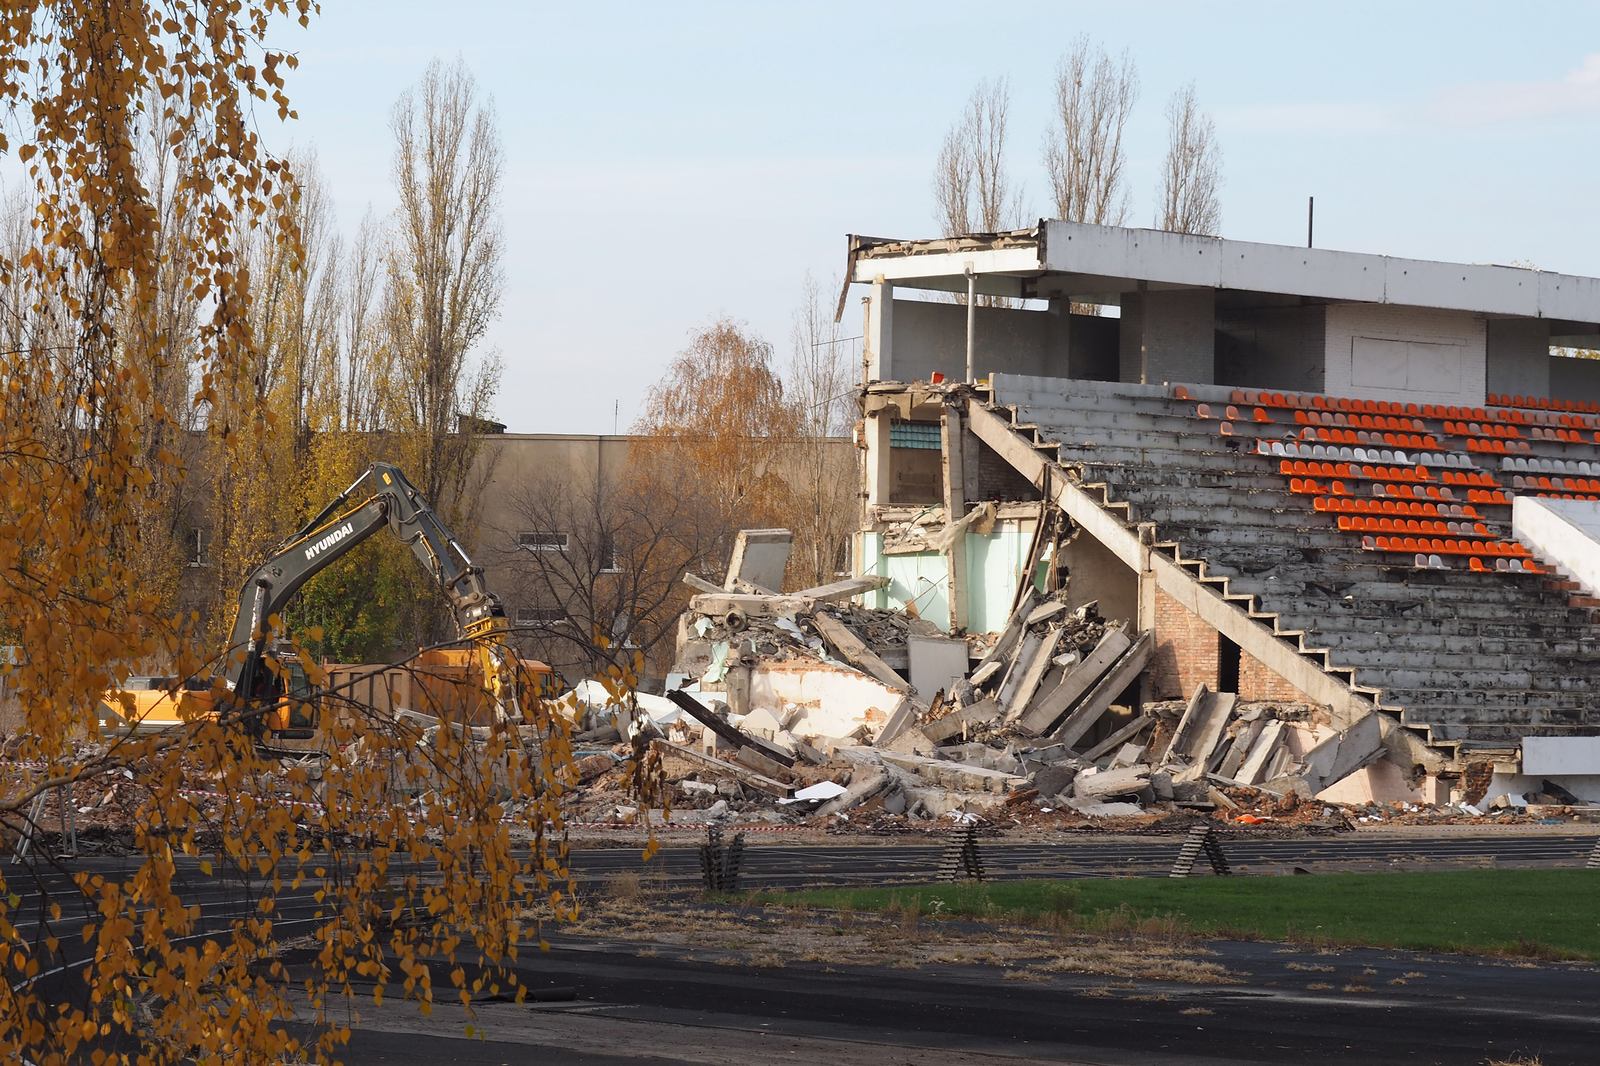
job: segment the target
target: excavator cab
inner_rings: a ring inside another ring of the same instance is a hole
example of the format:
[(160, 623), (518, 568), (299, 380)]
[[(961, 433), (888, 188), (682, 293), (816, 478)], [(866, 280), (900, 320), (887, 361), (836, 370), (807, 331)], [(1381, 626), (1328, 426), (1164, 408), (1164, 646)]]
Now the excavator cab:
[(318, 722), (318, 707), (311, 682), (297, 655), (283, 665), (287, 691), (284, 698), (280, 703), (282, 718), (274, 732), (279, 739), (309, 739), (314, 737)]
[(265, 734), (273, 740), (307, 740), (315, 737), (319, 716), (315, 692), (298, 653), (287, 642), (278, 642), (270, 656), (277, 664), (276, 672), (269, 672), (267, 697), (273, 704), (263, 715), (262, 724)]

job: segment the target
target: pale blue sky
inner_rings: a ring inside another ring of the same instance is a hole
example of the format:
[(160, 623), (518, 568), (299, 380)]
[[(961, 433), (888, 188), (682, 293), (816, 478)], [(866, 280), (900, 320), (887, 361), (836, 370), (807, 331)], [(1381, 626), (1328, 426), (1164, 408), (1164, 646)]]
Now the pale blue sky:
[(1223, 235), (1285, 244), (1304, 241), (1306, 195), (1316, 195), (1319, 246), (1473, 262), (1530, 261), (1543, 268), (1600, 276), (1600, 137), (1600, 3), (1519, 3), (1514, 17), (1490, 3), (1046, 3), (1004, 7), (970, 3), (547, 3), (326, 0), (321, 18), (280, 36), (303, 60), (289, 84), (301, 121), (265, 131), (277, 147), (314, 146), (347, 233), (367, 208), (390, 210), (388, 110), (434, 56), (464, 58), (495, 102), (505, 151), (506, 294), (491, 340), (506, 365), (497, 414), (517, 432), (611, 432), (614, 401), (626, 429), (647, 389), (693, 328), (722, 313), (743, 319), (787, 358), (790, 322), (806, 271), (828, 280), (842, 268), (846, 232), (905, 237), (936, 235), (929, 178), (943, 132), (979, 79), (1005, 75), (1012, 85), (1011, 168), (1031, 214), (1049, 213), (1040, 153), (1054, 67), (1065, 44), (1085, 29), (1114, 52), (1128, 47), (1140, 68), (1141, 93), (1128, 133), (1133, 225), (1150, 224), (1169, 93), (1192, 78), (1224, 150)]

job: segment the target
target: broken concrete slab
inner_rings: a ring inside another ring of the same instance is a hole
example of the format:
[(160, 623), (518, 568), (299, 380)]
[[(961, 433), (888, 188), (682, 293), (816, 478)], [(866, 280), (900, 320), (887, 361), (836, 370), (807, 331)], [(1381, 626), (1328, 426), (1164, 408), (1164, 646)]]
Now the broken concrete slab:
[(1113, 700), (1133, 684), (1143, 670), (1154, 645), (1154, 634), (1148, 631), (1141, 634), (1083, 698), (1050, 737), (1053, 742), (1074, 745), (1110, 707)]
[(775, 742), (778, 735), (786, 729), (776, 714), (767, 708), (758, 706), (752, 709), (738, 725), (743, 731), (760, 740), (771, 742)]
[(1030, 627), (1052, 619), (1066, 611), (1067, 606), (1065, 601), (1061, 599), (1053, 599), (1046, 602), (1027, 614), (1023, 624)]
[(983, 686), (1003, 669), (1004, 663), (996, 658), (984, 662), (976, 669), (972, 673), (968, 679), (969, 683), (975, 688)]
[(1254, 719), (1240, 723), (1228, 749), (1217, 768), (1217, 772), (1231, 778), (1238, 775), (1250, 751), (1266, 724), (1266, 720), (1257, 715)]
[(682, 582), (702, 594), (720, 594), (725, 591), (718, 585), (686, 570), (681, 576)]
[(1079, 767), (1073, 762), (1062, 762), (1047, 766), (1035, 773), (1030, 782), (1043, 798), (1053, 798), (1068, 790), (1079, 773)]
[(938, 753), (939, 757), (964, 765), (977, 766), (1010, 774), (1021, 774), (1022, 770), (1020, 760), (1011, 752), (981, 743), (974, 742), (942, 749)]
[(763, 750), (750, 746), (743, 746), (734, 753), (733, 761), (774, 779), (783, 780), (788, 776), (789, 767), (767, 756)]
[(1032, 659), (1023, 670), (1021, 677), (1009, 701), (1002, 696), (1001, 707), (1026, 708), (1032, 701), (1040, 682), (1051, 667), (1059, 645), (1067, 632), (1062, 626), (1050, 630), (1032, 655)]
[(753, 593), (717, 592), (700, 594), (690, 598), (690, 610), (696, 614), (714, 617), (735, 631), (743, 629), (750, 618), (765, 618), (794, 615), (815, 610), (817, 601), (802, 596)]
[(950, 692), (956, 682), (966, 677), (970, 666), (969, 650), (966, 640), (958, 638), (938, 637), (911, 634), (907, 638), (910, 680), (913, 689), (924, 702), (931, 701), (937, 692)]
[(694, 762), (735, 778), (762, 791), (779, 798), (787, 798), (794, 790), (791, 784), (771, 778), (748, 767), (716, 758), (687, 747), (658, 739), (651, 743), (663, 752)]
[(868, 800), (889, 788), (891, 781), (890, 775), (881, 768), (876, 769), (864, 768), (859, 770), (845, 792), (826, 802), (818, 811), (818, 815), (830, 815), (847, 810)]
[(923, 755), (932, 754), (937, 748), (937, 744), (929, 738), (921, 727), (911, 726), (901, 731), (887, 742), (880, 740), (874, 745), (877, 750)]
[(1015, 696), (1022, 684), (1024, 675), (1033, 662), (1044, 641), (1044, 636), (1036, 633), (1029, 632), (1024, 634), (1008, 666), (997, 695), (997, 701), (1008, 717), (1014, 717), (1013, 712), (1020, 709), (1014, 702)]
[(956, 791), (1000, 793), (1026, 785), (1026, 779), (1018, 775), (969, 764), (952, 762), (920, 756), (883, 752), (881, 756), (883, 763), (905, 771), (930, 784)]
[(1186, 719), (1168, 752), (1169, 759), (1175, 752), (1189, 764), (1175, 776), (1181, 782), (1199, 781), (1210, 766), (1216, 749), (1226, 730), (1237, 702), (1237, 695), (1230, 693), (1211, 693), (1203, 685), (1198, 688)]
[(1082, 756), (1085, 762), (1093, 762), (1119, 747), (1153, 724), (1154, 720), (1150, 715), (1139, 715), (1106, 737), (1102, 741), (1085, 751)]
[(1277, 753), (1285, 724), (1278, 720), (1272, 720), (1265, 725), (1240, 770), (1237, 779), (1241, 784), (1254, 785), (1266, 778), (1270, 763)]
[(737, 531), (724, 586), (725, 590), (734, 591), (741, 583), (770, 593), (780, 589), (792, 546), (793, 534), (789, 529), (758, 529)]
[(1207, 786), (1206, 794), (1210, 802), (1220, 809), (1225, 810), (1237, 810), (1239, 805), (1219, 789), (1213, 786)]
[(1136, 816), (1144, 813), (1142, 807), (1136, 803), (1122, 802), (1102, 802), (1078, 799), (1074, 797), (1065, 801), (1066, 806), (1080, 814), (1089, 817), (1121, 817)]
[(887, 686), (908, 692), (910, 686), (907, 681), (892, 669), (843, 623), (825, 612), (819, 611), (811, 619), (812, 623), (822, 637), (841, 657)]
[(996, 641), (972, 675), (974, 684), (981, 684), (980, 675), (986, 681), (1009, 664), (1026, 629), (1024, 618), (1039, 602), (1039, 596), (1029, 581), (1021, 603)]
[(987, 697), (921, 727), (924, 734), (931, 740), (937, 743), (959, 735), (972, 727), (993, 721), (999, 714), (998, 706), (992, 698)]
[(877, 741), (880, 745), (887, 745), (913, 725), (928, 708), (923, 704), (907, 695), (904, 695), (878, 734)]
[(1373, 713), (1307, 751), (1300, 760), (1304, 769), (1301, 774), (1308, 794), (1313, 796), (1382, 757), (1385, 752), (1379, 716)]
[(1110, 764), (1110, 768), (1130, 767), (1143, 762), (1146, 750), (1146, 746), (1135, 743), (1129, 743), (1122, 746), (1115, 755)]
[(1015, 719), (1024, 731), (1037, 735), (1046, 734), (1095, 683), (1128, 649), (1132, 643), (1122, 629), (1108, 629), (1093, 651), (1081, 662), (1067, 670), (1054, 688), (1036, 697), (1032, 706), (1021, 710)]
[(820, 586), (800, 590), (795, 596), (820, 603), (836, 602), (886, 587), (890, 582), (887, 577), (877, 576), (865, 576), (844, 579)]
[(902, 788), (911, 812), (923, 818), (942, 818), (988, 807), (994, 803), (994, 795), (984, 792), (968, 792), (927, 785), (907, 785)]
[(1151, 788), (1151, 771), (1148, 766), (1138, 765), (1122, 768), (1095, 771), (1088, 768), (1078, 775), (1073, 784), (1074, 797), (1091, 799), (1144, 794)]
[(785, 767), (793, 767), (793, 757), (733, 726), (685, 691), (675, 690), (667, 694), (668, 699), (735, 749), (752, 748)]

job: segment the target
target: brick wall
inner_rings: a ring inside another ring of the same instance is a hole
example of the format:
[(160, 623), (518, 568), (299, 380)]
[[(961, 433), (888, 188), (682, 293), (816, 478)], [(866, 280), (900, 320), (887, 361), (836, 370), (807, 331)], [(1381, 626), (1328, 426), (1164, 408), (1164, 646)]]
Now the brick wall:
[(1215, 630), (1163, 592), (1157, 589), (1155, 609), (1156, 642), (1146, 674), (1146, 699), (1175, 699), (1188, 697), (1201, 682), (1214, 689), (1218, 678), (1218, 636)]
[(1240, 652), (1239, 695), (1242, 700), (1276, 700), (1306, 703), (1315, 703), (1307, 695), (1285, 680), (1248, 653)]
[[(1146, 674), (1146, 699), (1181, 699), (1190, 696), (1197, 685), (1202, 684), (1215, 691), (1219, 688), (1220, 663), (1219, 659), (1220, 643), (1217, 631), (1163, 592), (1157, 589), (1155, 610), (1156, 642)], [(1241, 651), (1239, 657), (1237, 693), (1242, 700), (1275, 700), (1311, 702), (1306, 696), (1250, 655)]]
[(1009, 463), (987, 446), (979, 441), (975, 480), (969, 471), (969, 480), (976, 483), (968, 485), (969, 503), (987, 500), (998, 501), (1021, 501), (1034, 500), (1040, 497), (1039, 491)]

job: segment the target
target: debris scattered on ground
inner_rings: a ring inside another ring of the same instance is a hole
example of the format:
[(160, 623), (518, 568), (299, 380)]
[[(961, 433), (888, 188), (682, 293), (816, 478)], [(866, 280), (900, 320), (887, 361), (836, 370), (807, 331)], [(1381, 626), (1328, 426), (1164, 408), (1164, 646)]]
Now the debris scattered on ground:
[[(1560, 782), (1534, 776), (1534, 787), (1512, 786), (1503, 762), (1470, 763), (1450, 804), (1340, 802), (1320, 794), (1387, 755), (1395, 743), (1377, 714), (1336, 722), (1328, 708), (1288, 701), (1246, 701), (1199, 686), (1187, 701), (1141, 701), (1139, 682), (1152, 655), (1153, 636), (1101, 615), (1097, 602), (1074, 602), (1062, 574), (1036, 585), (1037, 567), (1027, 567), (1007, 624), (996, 633), (952, 636), (910, 610), (865, 607), (857, 599), (888, 584), (880, 577), (849, 578), (792, 593), (777, 593), (791, 540), (783, 529), (741, 533), (728, 573), (720, 583), (688, 574), (695, 592), (679, 622), (677, 662), (663, 694), (627, 691), (586, 679), (559, 699), (576, 741), (569, 825), (773, 823), (832, 833), (912, 833), (972, 824), (985, 832), (1038, 829), (1170, 832), (1209, 822), (1240, 832), (1342, 830), (1357, 826), (1572, 819), (1592, 810)], [(114, 837), (131, 825), (136, 782), (71, 791), (80, 841)], [(649, 753), (666, 788), (641, 799), (627, 760)], [(43, 805), (46, 832), (60, 820), (57, 796)]]

